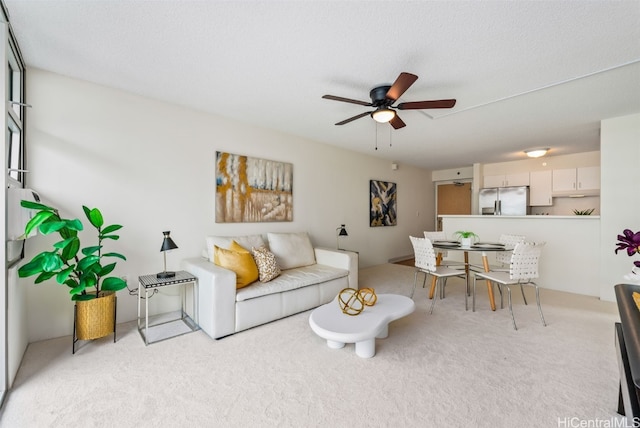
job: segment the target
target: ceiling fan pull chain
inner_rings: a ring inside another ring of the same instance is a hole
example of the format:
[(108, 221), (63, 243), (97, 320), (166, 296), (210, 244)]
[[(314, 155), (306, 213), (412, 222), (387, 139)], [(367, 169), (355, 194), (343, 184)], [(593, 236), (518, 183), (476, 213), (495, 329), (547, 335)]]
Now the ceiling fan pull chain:
[(379, 125), (377, 122), (375, 125), (374, 131), (375, 129), (375, 149), (377, 152), (378, 148), (378, 129)]

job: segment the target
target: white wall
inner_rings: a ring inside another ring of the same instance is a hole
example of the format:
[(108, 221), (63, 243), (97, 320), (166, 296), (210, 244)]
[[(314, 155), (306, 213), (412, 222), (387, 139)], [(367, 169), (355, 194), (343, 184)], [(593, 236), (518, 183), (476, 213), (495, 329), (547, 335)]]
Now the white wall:
[[(524, 235), (528, 241), (545, 242), (540, 261), (540, 277), (537, 282), (540, 287), (592, 296), (599, 296), (601, 290), (597, 279), (599, 272), (599, 264), (600, 218), (593, 216), (486, 216), (443, 216), (443, 229), (451, 238), (457, 230), (470, 230), (477, 234), (480, 240), (486, 242), (497, 242), (502, 234)], [(471, 262), (481, 266), (481, 253), (472, 251), (469, 256)], [(450, 258), (462, 259), (462, 251), (449, 251)], [(490, 263), (494, 264), (495, 254), (488, 252)]]
[[(179, 248), (167, 254), (168, 269), (178, 269), (180, 259), (200, 255), (206, 234), (232, 235), (276, 231), (309, 231), (313, 244), (336, 248), (336, 227), (345, 223), (350, 236), (341, 241), (341, 247), (359, 251), (361, 267), (384, 263), (395, 257), (413, 253), (407, 235), (417, 234), (434, 223), (432, 172), (400, 164), (397, 171), (392, 171), (390, 162), (260, 128), (31, 68), (27, 74), (29, 102), (33, 105), (27, 122), (29, 186), (39, 191), (45, 202), (60, 208), (63, 214), (84, 219), (81, 205), (101, 208), (107, 223), (122, 223), (121, 239), (108, 248), (126, 254), (128, 261), (117, 268), (116, 274), (128, 276), (131, 287), (136, 286), (138, 275), (153, 273), (162, 270), (162, 257), (159, 251), (163, 230), (169, 230)], [(216, 224), (214, 220), (215, 151), (222, 151), (294, 163), (294, 221), (283, 223)], [(27, 289), (29, 342), (72, 333), (73, 307), (65, 288), (52, 282), (35, 286), (30, 278), (20, 280)], [(398, 187), (398, 226), (370, 228), (368, 224), (368, 191), (370, 178), (396, 182)], [(136, 299), (121, 291), (118, 296), (118, 322), (136, 319)], [(54, 241), (48, 237), (38, 237), (28, 241), (27, 258), (46, 249)]]
[(602, 121), (601, 130), (601, 264), (600, 272), (601, 286), (601, 299), (615, 301), (614, 285), (625, 282), (622, 277), (630, 272), (634, 261), (640, 260), (640, 256), (629, 257), (624, 253), (614, 254), (618, 235), (625, 229), (630, 229), (634, 232), (640, 231), (640, 198), (638, 173), (640, 162), (640, 114), (636, 114)]

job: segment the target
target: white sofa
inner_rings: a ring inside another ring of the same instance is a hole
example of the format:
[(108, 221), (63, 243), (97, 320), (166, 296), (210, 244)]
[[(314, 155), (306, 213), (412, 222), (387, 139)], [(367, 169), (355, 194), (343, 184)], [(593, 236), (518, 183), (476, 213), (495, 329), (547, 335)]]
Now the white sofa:
[[(329, 302), (335, 298), (339, 291), (347, 287), (358, 288), (358, 262), (356, 253), (347, 251), (318, 248), (312, 248), (307, 236), (308, 248), (307, 265), (285, 269), (293, 264), (307, 264), (297, 260), (304, 251), (290, 251), (274, 248), (274, 240), (285, 238), (290, 235), (295, 238), (306, 237), (306, 234), (274, 234), (268, 233), (266, 243), (261, 235), (251, 235), (232, 237), (207, 236), (207, 256), (183, 260), (181, 267), (198, 278), (198, 325), (211, 337), (216, 339), (316, 307)], [(266, 283), (258, 281), (240, 289), (236, 289), (236, 273), (213, 263), (213, 247), (228, 248), (232, 239), (248, 250), (260, 246), (271, 247), (278, 263), (283, 268), (279, 276)], [(271, 237), (271, 245), (267, 245)]]

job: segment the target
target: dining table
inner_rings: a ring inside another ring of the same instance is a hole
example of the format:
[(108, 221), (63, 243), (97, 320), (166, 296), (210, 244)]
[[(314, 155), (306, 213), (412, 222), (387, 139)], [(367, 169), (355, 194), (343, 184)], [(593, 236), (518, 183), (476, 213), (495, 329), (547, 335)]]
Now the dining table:
[[(437, 241), (432, 241), (433, 248), (437, 250), (442, 250), (437, 252), (436, 259), (436, 265), (440, 265), (442, 261), (442, 251), (464, 251), (464, 268), (466, 275), (466, 292), (469, 293), (470, 289), (470, 267), (472, 266), (469, 262), (469, 252), (477, 252), (481, 253), (482, 259), (482, 267), (485, 272), (490, 272), (490, 267), (488, 257), (488, 252), (495, 252), (512, 251), (513, 248), (497, 242), (479, 242), (464, 246), (458, 241)], [(486, 280), (490, 305), (492, 312), (496, 310), (495, 300), (491, 281)], [(430, 299), (434, 298), (437, 278), (433, 276), (429, 296)]]

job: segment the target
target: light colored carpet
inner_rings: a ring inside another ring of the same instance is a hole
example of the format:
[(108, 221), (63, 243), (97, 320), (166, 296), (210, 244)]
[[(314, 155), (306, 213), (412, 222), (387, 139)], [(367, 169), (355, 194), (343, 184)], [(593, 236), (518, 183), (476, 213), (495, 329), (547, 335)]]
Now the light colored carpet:
[[(614, 323), (618, 318), (616, 304), (594, 298), (542, 289), (542, 304), (548, 326), (542, 327), (535, 304), (524, 306), (519, 293), (514, 293), (515, 316), (520, 329), (514, 332), (508, 310), (489, 311), (485, 286), (481, 288), (477, 312), (465, 312), (463, 284), (451, 279), (445, 300), (438, 300), (433, 315), (428, 314), (429, 303), (424, 289), (419, 288), (414, 298), (418, 307), (414, 313), (389, 325), (389, 338), (377, 341), (377, 354), (369, 360), (356, 357), (353, 344), (338, 350), (330, 349), (308, 326), (309, 311), (216, 341), (199, 331), (145, 347), (133, 323), (122, 324), (115, 345), (109, 337), (85, 344), (72, 356), (70, 336), (31, 344), (0, 416), (1, 427), (250, 427), (267, 426), (290, 427), (322, 426), (333, 427), (546, 427), (573, 426), (570, 421), (596, 421), (615, 423), (618, 387), (618, 373), (614, 343)], [(361, 286), (374, 287), (378, 293), (410, 294), (414, 268), (388, 264), (360, 270)]]

